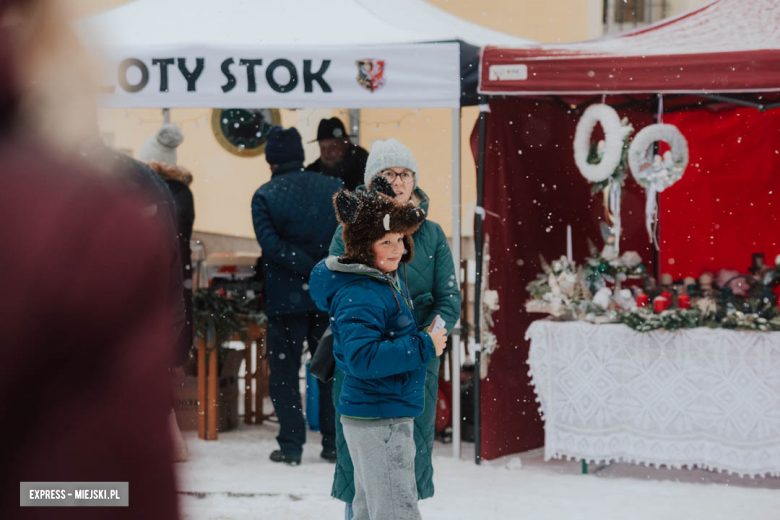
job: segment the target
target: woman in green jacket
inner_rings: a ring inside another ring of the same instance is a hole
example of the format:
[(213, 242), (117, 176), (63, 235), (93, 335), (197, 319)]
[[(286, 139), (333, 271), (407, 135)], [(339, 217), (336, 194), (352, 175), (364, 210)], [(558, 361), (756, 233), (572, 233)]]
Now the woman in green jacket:
[[(400, 269), (399, 275), (405, 278), (413, 302), (414, 312), (418, 328), (422, 330), (430, 325), (438, 314), (445, 320), (447, 332), (451, 332), (460, 315), (461, 296), (455, 275), (453, 259), (446, 237), (440, 225), (427, 219), (413, 235), (415, 255), (412, 262)], [(391, 184), (399, 202), (413, 201), (428, 213), (429, 197), (418, 187), (419, 173), (417, 164), (409, 148), (394, 139), (374, 142), (367, 163), (364, 178), (366, 186), (376, 174), (383, 175)], [(428, 498), (434, 495), (432, 456), (440, 361), (438, 357), (428, 363), (426, 373), (424, 411), (414, 422), (414, 438), (416, 446), (415, 467), (419, 500)], [(332, 492), (333, 496), (347, 503), (347, 518), (351, 518), (351, 505), (354, 495), (353, 467), (341, 428), (340, 419), (337, 415), (337, 459)], [(341, 225), (334, 234), (329, 253), (334, 256), (344, 255)], [(333, 394), (334, 403), (338, 400), (344, 376), (337, 368), (334, 375)]]

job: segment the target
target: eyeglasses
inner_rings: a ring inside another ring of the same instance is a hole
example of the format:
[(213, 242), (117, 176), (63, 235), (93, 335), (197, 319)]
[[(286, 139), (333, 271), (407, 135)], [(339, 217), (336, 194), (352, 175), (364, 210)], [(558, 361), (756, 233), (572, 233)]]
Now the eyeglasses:
[(403, 183), (408, 184), (414, 182), (414, 173), (408, 170), (405, 170), (400, 173), (396, 173), (395, 171), (391, 170), (386, 170), (379, 173), (392, 184), (398, 176), (400, 177)]

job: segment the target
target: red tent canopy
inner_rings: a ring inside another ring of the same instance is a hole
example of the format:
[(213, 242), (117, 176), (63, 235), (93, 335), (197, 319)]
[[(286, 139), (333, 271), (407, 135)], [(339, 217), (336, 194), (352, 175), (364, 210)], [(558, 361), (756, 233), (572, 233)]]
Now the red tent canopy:
[(485, 94), (581, 94), (604, 93), (679, 93), (773, 91), (780, 90), (780, 3), (776, 0), (715, 0), (700, 8), (639, 30), (579, 43), (546, 45), (520, 48), (487, 47), (483, 50), (479, 91)]
[[(478, 202), (486, 211), (484, 220), (477, 220), (476, 242), (480, 245), (482, 233), (490, 237), (490, 288), (499, 291), (500, 308), (493, 316), (499, 348), (490, 356), (489, 377), (480, 384), (480, 458), (489, 459), (537, 447), (545, 441), (526, 364), (529, 346), (522, 333), (538, 316), (524, 312), (525, 286), (541, 272), (539, 253), (552, 260), (565, 252), (566, 225), (572, 225), (574, 261), (582, 262), (588, 254), (587, 240), (599, 237), (601, 224), (605, 219), (601, 194), (589, 195), (590, 185), (577, 171), (572, 152), (572, 140), (582, 109), (602, 96), (638, 129), (652, 123), (660, 108), (664, 122), (676, 125), (688, 139), (690, 161), (684, 179), (662, 193), (659, 201), (660, 251), (656, 257), (644, 227), (645, 192), (630, 177), (624, 186), (622, 212), (624, 250), (637, 250), (650, 268), (678, 279), (724, 268), (746, 271), (754, 253), (763, 252), (770, 263), (780, 251), (776, 230), (780, 222), (780, 110), (765, 112), (780, 105), (780, 0), (715, 0), (696, 10), (642, 29), (582, 43), (534, 46), (513, 49), (489, 47), (483, 51), (479, 91), (491, 97), (481, 140), (476, 127), (472, 140), (476, 158), (482, 156), (484, 189)], [(720, 96), (723, 92), (753, 94)]]

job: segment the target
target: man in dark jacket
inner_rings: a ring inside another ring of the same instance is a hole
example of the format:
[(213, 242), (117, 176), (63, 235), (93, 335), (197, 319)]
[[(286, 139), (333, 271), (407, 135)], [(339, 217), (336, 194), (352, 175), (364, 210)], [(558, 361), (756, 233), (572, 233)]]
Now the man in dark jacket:
[[(271, 461), (296, 465), (300, 463), (306, 433), (298, 378), (304, 341), (314, 350), (328, 325), (328, 315), (316, 308), (308, 293), (308, 277), (316, 263), (327, 256), (330, 240), (337, 224), (332, 202), (333, 195), (344, 186), (341, 180), (328, 177), (303, 169), (304, 154), (300, 134), (293, 128), (286, 130), (276, 126), (269, 133), (265, 154), (272, 171), (272, 179), (256, 191), (252, 203), (252, 215), (255, 232), (262, 251), (265, 279), (266, 313), (268, 317), (268, 357), (270, 364), (269, 392), (281, 427), (277, 439), (280, 449), (271, 453)], [(320, 429), (323, 437), (321, 457), (335, 461), (335, 412), (331, 397), (331, 384), (320, 384)]]
[(364, 172), (368, 156), (368, 152), (364, 149), (351, 143), (341, 120), (334, 117), (330, 119), (324, 119), (320, 121), (316, 140), (319, 144), (321, 155), (319, 159), (305, 168), (308, 170), (322, 173), (326, 175), (342, 179), (347, 190), (353, 191), (363, 183)]

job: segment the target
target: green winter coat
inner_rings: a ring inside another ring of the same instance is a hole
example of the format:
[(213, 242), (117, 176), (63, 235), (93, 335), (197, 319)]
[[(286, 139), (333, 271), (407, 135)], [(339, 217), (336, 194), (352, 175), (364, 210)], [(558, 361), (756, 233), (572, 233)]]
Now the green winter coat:
[[(460, 315), (461, 295), (455, 278), (454, 265), (450, 249), (441, 226), (427, 219), (414, 234), (414, 257), (411, 263), (399, 268), (399, 277), (406, 280), (413, 303), (416, 320), (420, 329), (427, 328), (438, 313), (445, 321), (447, 330), (452, 331)], [(414, 438), (417, 449), (415, 460), (415, 470), (419, 500), (428, 498), (434, 495), (432, 456), (434, 438), (439, 369), (440, 361), (438, 357), (428, 363), (426, 373), (424, 411), (414, 422)], [(336, 418), (336, 438), (338, 456), (331, 495), (350, 504), (355, 494), (354, 485), (353, 466), (343, 434), (338, 412)], [(342, 235), (343, 226), (339, 225), (330, 246), (329, 255), (340, 256), (344, 254)], [(340, 370), (335, 369), (332, 397), (335, 405), (338, 401), (344, 376)], [(429, 197), (419, 188), (415, 188), (414, 195), (420, 202), (420, 206), (428, 213)]]

